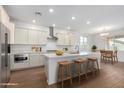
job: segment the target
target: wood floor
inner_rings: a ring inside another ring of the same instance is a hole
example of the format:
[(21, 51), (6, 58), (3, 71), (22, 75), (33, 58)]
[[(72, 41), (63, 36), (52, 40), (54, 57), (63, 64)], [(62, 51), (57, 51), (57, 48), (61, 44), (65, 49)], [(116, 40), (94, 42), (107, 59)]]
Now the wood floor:
[[(73, 84), (71, 86), (69, 81), (65, 81), (64, 86), (66, 88), (124, 88), (124, 64), (123, 62), (121, 63), (122, 62), (118, 63), (114, 64), (115, 65), (109, 64), (101, 63), (101, 67), (100, 74), (96, 76), (94, 76), (91, 74), (88, 75), (88, 79), (87, 80), (82, 76), (81, 82), (79, 85), (78, 80), (78, 78), (74, 78), (73, 80)], [(44, 69), (43, 67), (41, 68), (37, 68), (31, 69), (20, 71), (12, 72), (11, 78), (9, 83), (15, 84), (17, 85), (9, 85), (6, 87), (15, 88), (49, 88), (47, 87), (59, 88), (61, 87), (61, 83), (50, 86), (47, 85)]]

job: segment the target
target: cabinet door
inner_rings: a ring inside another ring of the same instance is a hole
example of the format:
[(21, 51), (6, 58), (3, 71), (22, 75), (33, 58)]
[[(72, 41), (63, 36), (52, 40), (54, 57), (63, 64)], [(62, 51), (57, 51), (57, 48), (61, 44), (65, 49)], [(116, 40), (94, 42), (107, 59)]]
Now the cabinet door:
[(41, 31), (39, 31), (37, 32), (38, 38), (38, 44), (42, 44), (42, 43), (43, 39), (42, 41), (43, 35)]
[(30, 67), (40, 66), (39, 63), (39, 55), (37, 54), (30, 54)]
[(64, 42), (65, 45), (70, 45), (70, 39), (69, 35), (65, 35)]
[(28, 31), (23, 29), (15, 29), (15, 36), (14, 40), (15, 42), (13, 43), (18, 44), (27, 44), (28, 42)]
[(73, 35), (71, 35), (70, 38), (70, 43), (71, 45), (75, 45), (76, 43), (76, 37)]
[(41, 66), (45, 65), (43, 63), (44, 59), (43, 61), (43, 56), (41, 55), (39, 55), (39, 65)]
[(47, 42), (48, 32), (45, 32), (45, 30), (42, 34), (42, 44), (46, 44)]
[(28, 37), (28, 43), (31, 44), (38, 44), (38, 31), (34, 30), (29, 30), (31, 31), (27, 31), (29, 32)]
[(64, 45), (65, 40), (64, 39), (64, 35), (60, 33), (57, 34), (58, 40), (57, 41), (57, 45)]
[(10, 34), (10, 44), (14, 44), (14, 37), (15, 39), (14, 34), (15, 28), (13, 23), (11, 23), (9, 24)]
[(48, 35), (47, 36), (47, 32), (41, 31), (39, 31), (38, 34), (38, 44), (46, 44)]

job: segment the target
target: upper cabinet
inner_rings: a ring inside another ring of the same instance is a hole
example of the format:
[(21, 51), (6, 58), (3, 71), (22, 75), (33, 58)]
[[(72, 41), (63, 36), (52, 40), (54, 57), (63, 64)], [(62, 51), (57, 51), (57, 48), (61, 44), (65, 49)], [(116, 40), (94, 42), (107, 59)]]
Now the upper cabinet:
[(46, 31), (35, 30), (25, 29), (24, 29), (19, 28), (15, 29), (15, 35), (14, 44), (46, 44), (48, 35), (48, 32)]
[(70, 45), (70, 35), (66, 34), (64, 36), (64, 45)]
[(65, 43), (65, 42), (64, 38), (65, 40), (64, 35), (65, 34), (59, 33), (58, 32), (56, 36), (58, 37), (57, 44), (58, 45), (64, 45)]
[(28, 42), (28, 31), (24, 29), (15, 29), (15, 37), (14, 35), (15, 39), (14, 37), (14, 43), (17, 44), (27, 44)]
[(57, 41), (57, 45), (74, 45), (76, 41), (76, 39), (75, 35), (74, 35), (70, 33), (66, 34), (68, 33), (57, 33), (58, 40)]
[(77, 35), (71, 34), (70, 35), (70, 43), (71, 45), (75, 45), (77, 41), (76, 36)]
[(38, 31), (32, 30), (27, 31), (29, 32), (28, 35), (28, 43), (31, 44), (38, 44)]
[(48, 32), (46, 31), (38, 31), (38, 44), (46, 44), (47, 42)]

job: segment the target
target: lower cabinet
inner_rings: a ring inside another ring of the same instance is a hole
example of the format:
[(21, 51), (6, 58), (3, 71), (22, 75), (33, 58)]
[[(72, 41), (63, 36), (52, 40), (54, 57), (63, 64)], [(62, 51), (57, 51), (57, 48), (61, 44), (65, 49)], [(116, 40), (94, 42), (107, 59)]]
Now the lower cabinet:
[(29, 62), (30, 66), (30, 67), (34, 67), (43, 65), (42, 59), (42, 55), (38, 54), (30, 54), (29, 56), (30, 60), (29, 58), (30, 62), (29, 60), (30, 64)]
[(11, 55), (10, 65), (11, 63), (10, 67), (11, 65), (11, 70), (15, 70), (28, 68), (35, 67), (43, 66), (44, 65), (43, 62), (43, 58), (41, 54), (36, 54), (38, 53), (34, 54), (36, 53), (32, 54), (34, 53), (30, 54), (29, 55), (29, 60), (27, 62), (23, 63), (15, 63), (14, 60), (14, 55)]

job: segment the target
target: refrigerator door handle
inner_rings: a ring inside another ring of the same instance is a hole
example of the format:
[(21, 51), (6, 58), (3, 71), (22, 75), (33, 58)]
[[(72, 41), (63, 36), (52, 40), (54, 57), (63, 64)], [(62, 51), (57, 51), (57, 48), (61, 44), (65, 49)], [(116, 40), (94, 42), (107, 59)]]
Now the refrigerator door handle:
[(8, 64), (8, 35), (9, 34), (5, 33), (5, 65), (7, 68)]

